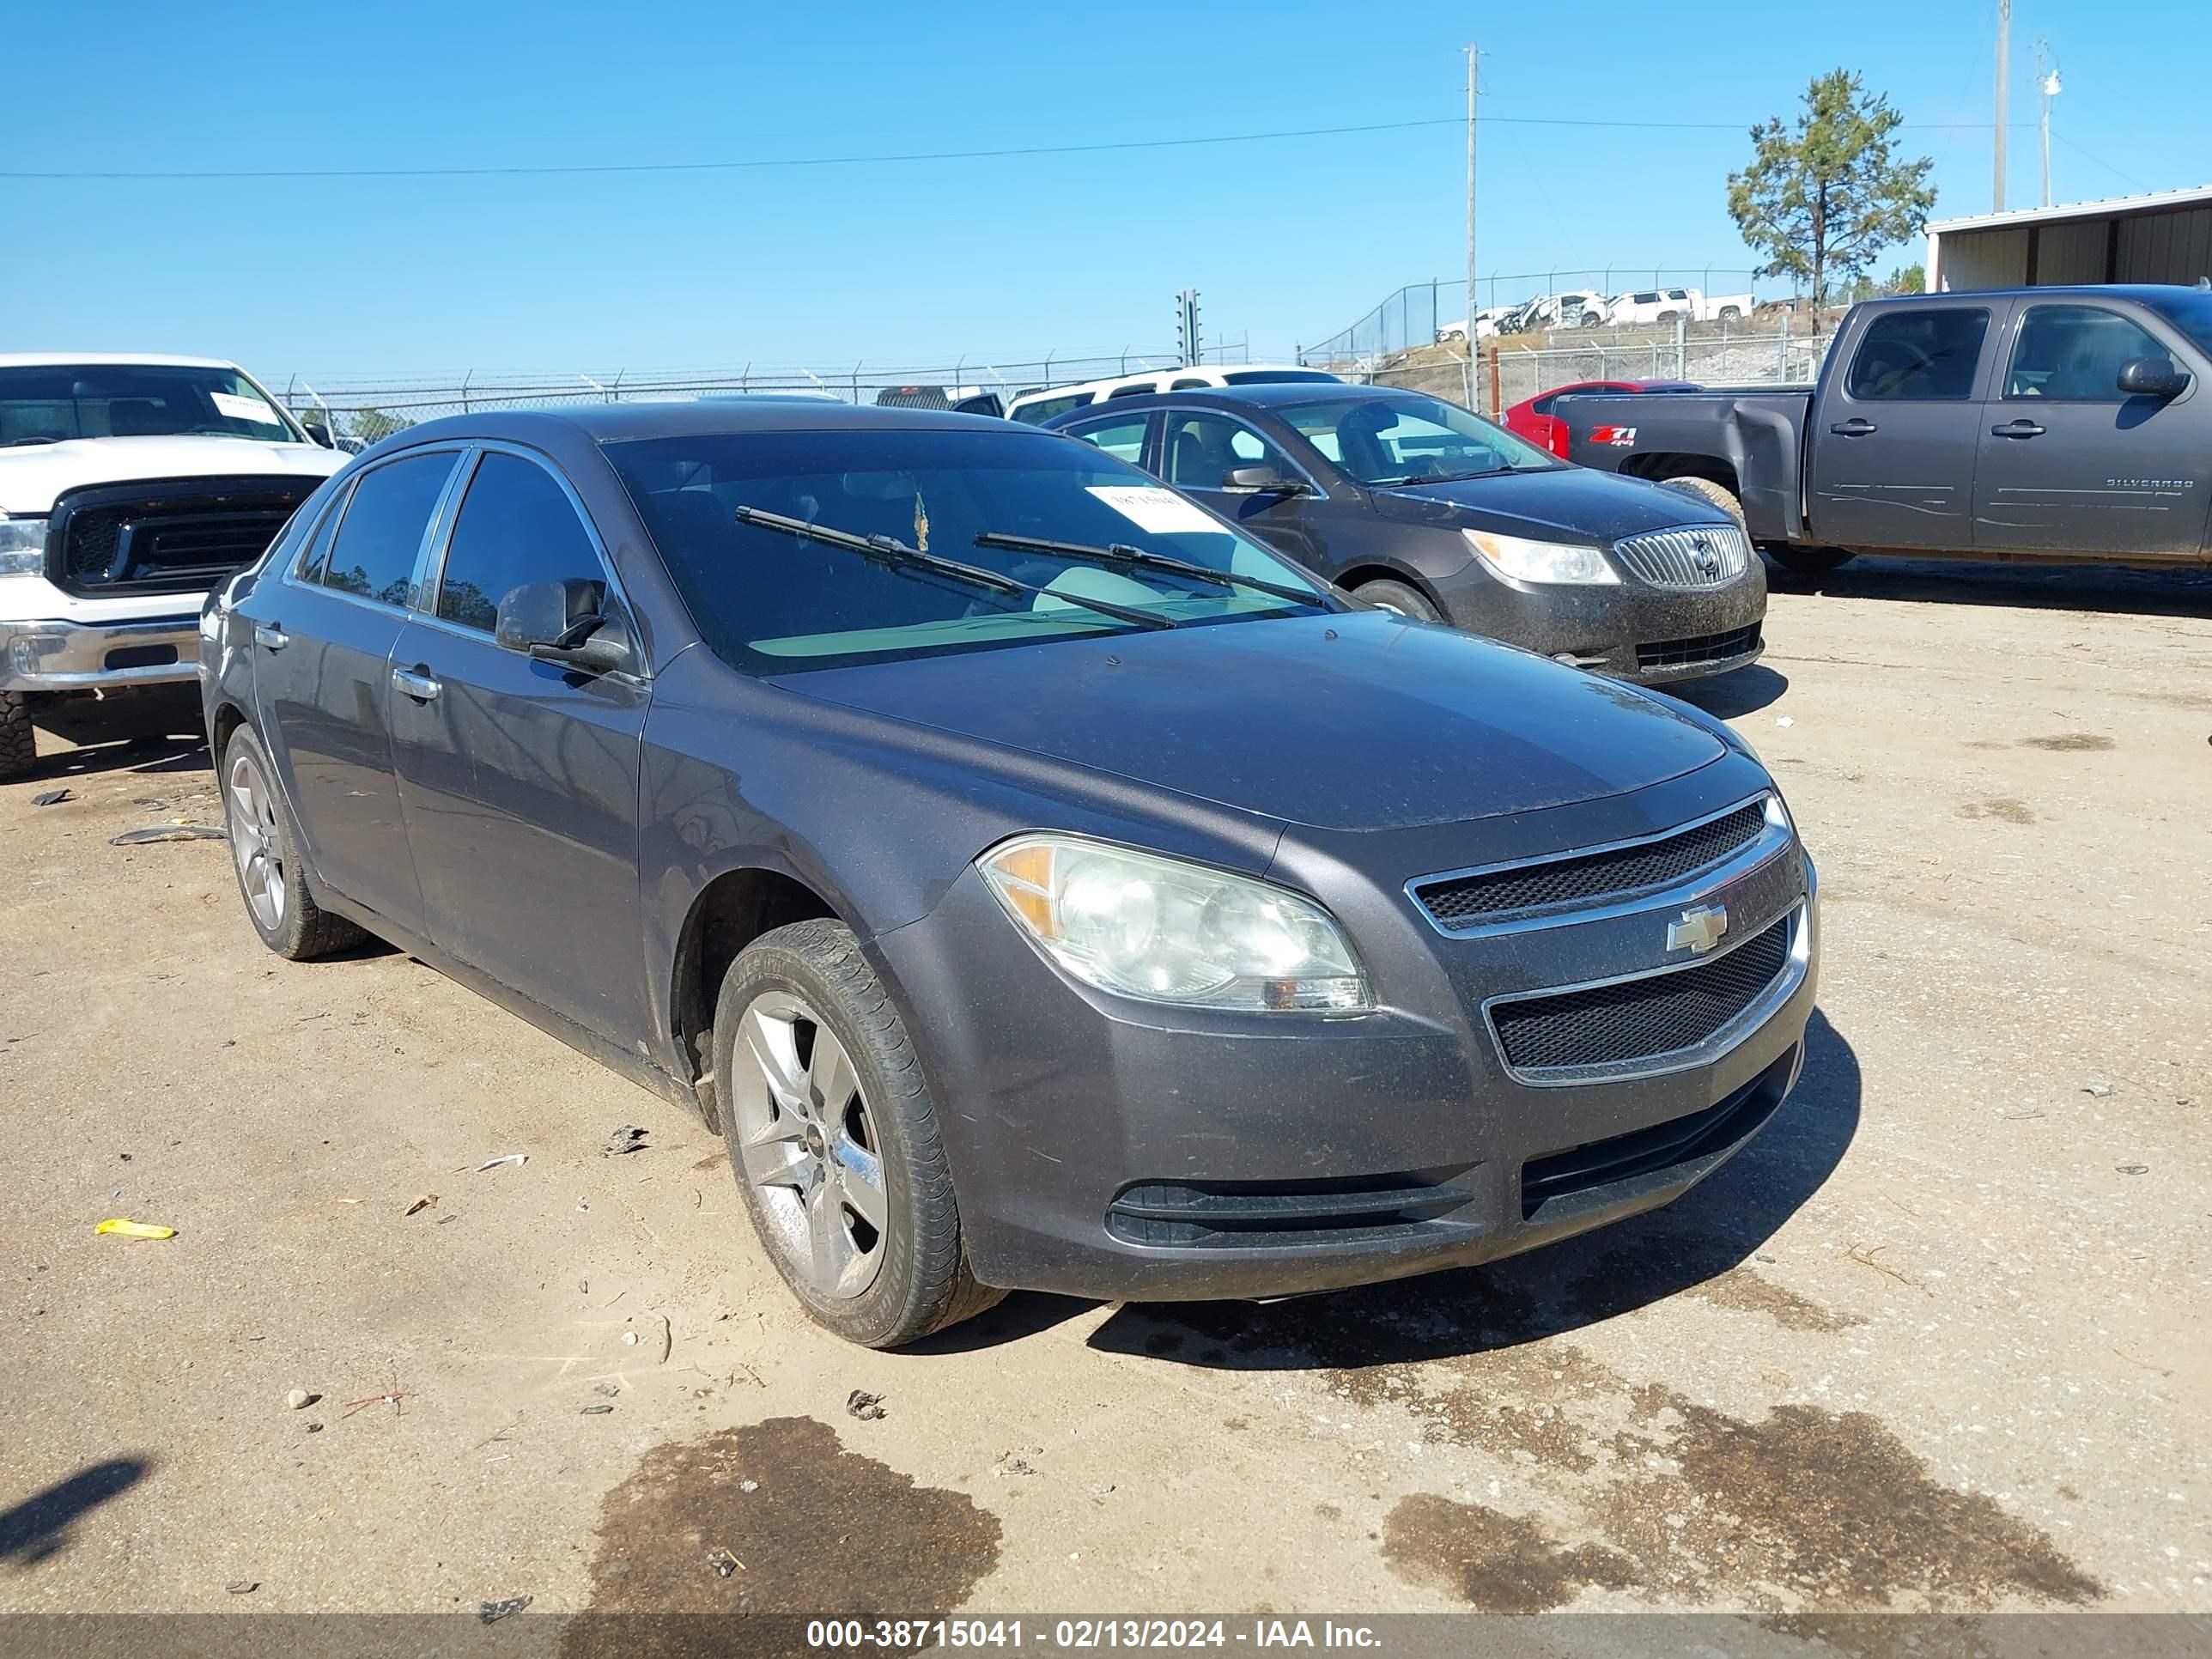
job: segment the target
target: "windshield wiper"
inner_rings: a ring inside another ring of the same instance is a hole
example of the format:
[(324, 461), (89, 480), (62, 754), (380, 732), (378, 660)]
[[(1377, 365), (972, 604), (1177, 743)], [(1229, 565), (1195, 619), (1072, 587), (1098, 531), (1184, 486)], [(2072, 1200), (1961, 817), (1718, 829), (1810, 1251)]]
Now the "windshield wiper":
[(1102, 547), (988, 531), (975, 537), (976, 545), (1037, 552), (1088, 561), (1123, 574), (1135, 568), (1182, 575), (1218, 586), (1246, 588), (1326, 611), (1322, 598), (1313, 592), (1240, 575), (1121, 544)]
[(1147, 629), (1170, 629), (1176, 625), (1169, 618), (1085, 595), (1036, 586), (988, 569), (922, 551), (887, 535), (865, 536), (814, 525), (796, 518), (740, 505), (732, 513), (737, 521), (854, 552), (886, 568), (927, 572), (997, 592), (1035, 596), (1044, 595)]
[(1503, 474), (1514, 470), (1510, 465), (1466, 471), (1438, 474), (1418, 474), (1369, 481), (1370, 488), (1391, 488), (1461, 481)]

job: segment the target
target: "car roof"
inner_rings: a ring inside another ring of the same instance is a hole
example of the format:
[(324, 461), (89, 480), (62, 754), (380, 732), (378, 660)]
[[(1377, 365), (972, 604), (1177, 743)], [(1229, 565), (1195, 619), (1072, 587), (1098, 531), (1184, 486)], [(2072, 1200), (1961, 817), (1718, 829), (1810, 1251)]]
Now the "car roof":
[(556, 428), (601, 443), (672, 437), (805, 431), (1024, 431), (1022, 428), (993, 417), (920, 409), (860, 405), (803, 396), (756, 396), (711, 402), (599, 403), (535, 409), (481, 411), (443, 417), (405, 428), (407, 442), (473, 437), (528, 442)]
[(1119, 386), (1153, 380), (1164, 376), (1199, 374), (1206, 375), (1292, 370), (1328, 373), (1325, 370), (1313, 370), (1312, 366), (1294, 363), (1261, 362), (1172, 367), (1139, 371), (1127, 374), (1043, 388), (1022, 393), (1012, 401), (1016, 404), (1066, 395), (1091, 394)]
[(32, 367), (59, 367), (89, 364), (208, 368), (237, 370), (239, 365), (226, 360), (197, 356), (146, 353), (89, 352), (39, 352), (35, 353), (0, 353), (0, 368)]
[(1265, 382), (1224, 387), (1206, 387), (1122, 398), (1070, 410), (1044, 423), (1048, 430), (1111, 410), (1144, 409), (1186, 403), (1210, 406), (1269, 409), (1280, 405), (1335, 402), (1350, 403), (1370, 400), (1377, 395), (1404, 394), (1434, 397), (1413, 388), (1340, 382), (1310, 381), (1305, 382)]

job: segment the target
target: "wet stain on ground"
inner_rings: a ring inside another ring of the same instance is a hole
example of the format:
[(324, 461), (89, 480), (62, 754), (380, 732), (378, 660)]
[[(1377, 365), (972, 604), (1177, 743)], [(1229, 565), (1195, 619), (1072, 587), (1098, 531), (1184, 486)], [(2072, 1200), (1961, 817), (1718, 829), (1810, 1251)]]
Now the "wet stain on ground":
[(1956, 810), (1956, 816), (1970, 820), (1990, 818), (2021, 825), (2032, 824), (2037, 821), (2036, 815), (2027, 804), (2014, 798), (1991, 798), (1981, 800), (1962, 803)]
[(726, 1166), (728, 1159), (726, 1152), (716, 1152), (701, 1158), (691, 1166), (695, 1171), (704, 1171)]
[(1570, 1344), (1550, 1342), (1414, 1365), (1381, 1366), (1334, 1372), (1328, 1377), (1333, 1395), (1361, 1406), (1398, 1405), (1420, 1419), (1424, 1440), (1475, 1448), (1526, 1464), (1582, 1472), (1594, 1467), (1601, 1447), (1571, 1409), (1620, 1394), (1621, 1379)]
[[(797, 1619), (831, 1616), (909, 1618), (956, 1609), (997, 1562), (1000, 1522), (963, 1493), (923, 1486), (878, 1461), (842, 1449), (835, 1430), (810, 1418), (785, 1417), (653, 1449), (602, 1504), (589, 1608), (564, 1632), (563, 1659), (803, 1650)], [(747, 1640), (743, 1620), (758, 1618), (757, 1640)]]
[(2053, 752), (2096, 752), (2110, 750), (2117, 747), (2114, 739), (2106, 735), (2089, 733), (2065, 733), (2019, 739), (2020, 745)]
[(1535, 1521), (1430, 1494), (1417, 1494), (1400, 1501), (1385, 1522), (1382, 1555), (1403, 1577), (1449, 1592), (1483, 1611), (1528, 1614), (1563, 1607), (1591, 1586), (1626, 1589), (1637, 1582), (1637, 1564), (1614, 1549), (1590, 1543), (1565, 1547), (1549, 1539)]
[(1386, 1526), (1384, 1554), (1394, 1568), (1417, 1583), (1455, 1584), (1464, 1599), (1481, 1610), (1520, 1612), (1565, 1604), (1589, 1589), (1630, 1589), (1670, 1601), (1725, 1598), (1769, 1611), (1841, 1608), (1948, 1611), (2021, 1601), (2045, 1606), (2083, 1606), (2105, 1595), (2105, 1588), (2063, 1554), (2045, 1534), (2006, 1513), (1993, 1499), (1936, 1482), (1924, 1462), (1874, 1416), (1790, 1403), (1753, 1424), (1649, 1387), (1636, 1391), (1632, 1414), (1641, 1423), (1616, 1435), (1611, 1450), (1619, 1475), (1595, 1486), (1577, 1510), (1593, 1541), (1565, 1547), (1532, 1523), (1425, 1493), (1400, 1501)]
[(1739, 1311), (1764, 1314), (1785, 1330), (1833, 1334), (1867, 1323), (1863, 1316), (1832, 1310), (1765, 1278), (1749, 1267), (1737, 1267), (1687, 1288), (1685, 1294), (1715, 1305)]

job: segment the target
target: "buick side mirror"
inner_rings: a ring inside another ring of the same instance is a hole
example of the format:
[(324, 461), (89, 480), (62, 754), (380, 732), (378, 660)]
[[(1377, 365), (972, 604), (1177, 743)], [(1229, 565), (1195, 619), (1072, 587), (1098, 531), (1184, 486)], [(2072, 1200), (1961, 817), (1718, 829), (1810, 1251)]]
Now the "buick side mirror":
[(2164, 356), (2148, 356), (2129, 360), (2121, 366), (2117, 379), (2118, 389), (2124, 393), (2169, 399), (2179, 395), (2189, 385), (2189, 376)]
[(602, 611), (604, 585), (596, 581), (574, 580), (532, 582), (509, 591), (497, 606), (495, 636), (499, 647), (590, 675), (630, 669), (632, 653), (623, 629)]
[(1295, 495), (1310, 493), (1311, 487), (1303, 482), (1288, 477), (1274, 466), (1264, 465), (1233, 468), (1224, 476), (1222, 487), (1227, 490), (1245, 493)]

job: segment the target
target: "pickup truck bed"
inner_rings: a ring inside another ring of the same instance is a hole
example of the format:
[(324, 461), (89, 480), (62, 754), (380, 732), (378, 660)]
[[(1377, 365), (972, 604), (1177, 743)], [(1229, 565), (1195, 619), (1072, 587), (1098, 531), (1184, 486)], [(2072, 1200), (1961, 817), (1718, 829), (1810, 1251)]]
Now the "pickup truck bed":
[(1656, 397), (1571, 393), (1553, 403), (1574, 462), (1650, 480), (1703, 478), (1777, 563), (1803, 572), (1829, 568), (1856, 554), (2170, 565), (2212, 556), (2212, 290), (2108, 286), (1898, 296), (1860, 304), (1846, 317), (1814, 386), (1725, 388)]

